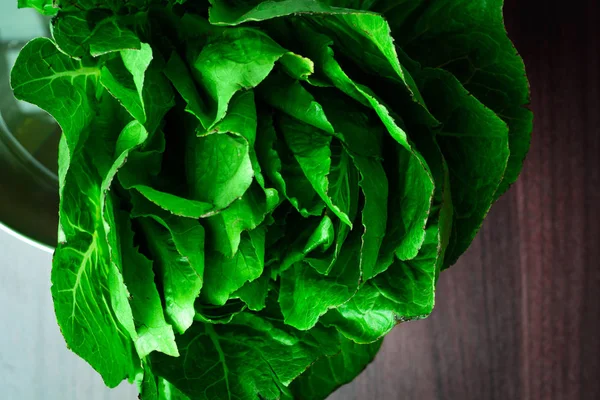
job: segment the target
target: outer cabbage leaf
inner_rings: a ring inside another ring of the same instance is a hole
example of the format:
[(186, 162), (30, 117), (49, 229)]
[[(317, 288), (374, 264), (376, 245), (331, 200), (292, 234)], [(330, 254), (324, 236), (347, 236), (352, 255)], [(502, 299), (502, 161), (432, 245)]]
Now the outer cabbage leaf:
[[(103, 148), (97, 149), (98, 154), (93, 154), (85, 144), (92, 126), (92, 122), (97, 106), (95, 91), (98, 87), (99, 67), (71, 59), (59, 52), (53, 42), (47, 39), (35, 39), (26, 46), (17, 60), (11, 76), (13, 88), (17, 97), (34, 103), (54, 115), (64, 132), (60, 147), (60, 181), (62, 197), (60, 207), (60, 241), (54, 257), (52, 275), (52, 290), (57, 318), (69, 347), (99, 371), (107, 385), (113, 387), (126, 377), (133, 378), (140, 366), (131, 341), (136, 335), (130, 306), (119, 266), (121, 262), (118, 253), (112, 254), (103, 217), (105, 195), (102, 185), (107, 173), (106, 165), (95, 165), (87, 161), (94, 158), (111, 159), (113, 154), (102, 154)], [(110, 99), (105, 98), (104, 107), (111, 107)], [(49, 68), (28, 67), (42, 64)], [(98, 348), (105, 350), (99, 354)]]
[[(411, 56), (425, 67), (440, 67), (454, 74), (470, 93), (492, 110), (508, 125), (510, 154), (506, 171), (496, 193), (496, 198), (503, 194), (516, 179), (521, 170), (523, 162), (529, 148), (532, 128), (532, 112), (525, 107), (529, 102), (530, 92), (523, 62), (507, 35), (504, 25), (502, 12), (503, 0), (478, 0), (474, 1), (458, 0), (440, 0), (418, 9), (411, 16), (411, 22), (404, 25), (399, 21), (391, 23), (399, 46)], [(454, 254), (453, 263), (458, 254)]]
[(444, 70), (424, 69), (417, 79), (422, 79), (421, 84), (423, 94), (436, 118), (444, 123), (436, 137), (449, 168), (454, 210), (453, 231), (445, 261), (446, 265), (450, 265), (467, 249), (481, 225), (494, 200), (498, 188), (502, 181), (509, 157), (509, 148), (508, 129), (505, 123), (495, 114), (467, 92), (454, 76)]
[(381, 340), (365, 345), (360, 345), (341, 337), (341, 351), (337, 354), (331, 357), (324, 357), (316, 361), (311, 367), (290, 384), (290, 389), (296, 399), (310, 399), (317, 400), (326, 398), (336, 389), (354, 379), (373, 359), (379, 350), (383, 340)]
[(70, 154), (74, 152), (80, 141), (84, 141), (86, 137), (86, 129), (93, 119), (95, 102), (94, 97), (94, 91), (100, 75), (100, 67), (94, 62), (84, 62), (72, 59), (61, 53), (50, 39), (44, 38), (37, 38), (28, 43), (20, 53), (11, 72), (11, 83), (15, 96), (20, 99), (26, 100), (49, 112), (56, 120), (61, 127), (64, 134), (66, 147), (59, 165), (59, 180), (63, 183), (70, 161)]
[(309, 366), (322, 356), (331, 356), (339, 352), (340, 344), (334, 332), (325, 328), (317, 327), (309, 331), (301, 332), (287, 326), (275, 315), (255, 315), (243, 312), (226, 325), (194, 324), (191, 329), (178, 339), (178, 347), (183, 350), (182, 358), (174, 358), (155, 353), (152, 357), (152, 368), (190, 398), (197, 399), (212, 399), (221, 397), (253, 400), (258, 396), (268, 400), (280, 398), (283, 390)]

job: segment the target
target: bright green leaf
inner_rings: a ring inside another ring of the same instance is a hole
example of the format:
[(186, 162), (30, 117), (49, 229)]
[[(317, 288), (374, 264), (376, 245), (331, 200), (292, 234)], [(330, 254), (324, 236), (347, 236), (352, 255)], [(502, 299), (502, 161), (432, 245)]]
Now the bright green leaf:
[(165, 311), (169, 320), (175, 327), (179, 333), (185, 332), (191, 325), (195, 314), (194, 303), (203, 285), (204, 268), (204, 229), (197, 221), (168, 214), (143, 199), (134, 197), (134, 205), (133, 216), (140, 217), (139, 221), (148, 244), (149, 249), (155, 264), (155, 268), (162, 283), (165, 300)]
[(152, 262), (142, 255), (134, 245), (134, 238), (129, 219), (126, 213), (122, 212), (118, 220), (120, 221), (119, 232), (121, 239), (121, 251), (123, 259), (123, 271), (124, 281), (129, 290), (131, 305), (138, 335), (135, 344), (138, 354), (142, 359), (153, 351), (158, 351), (171, 356), (179, 356), (179, 352), (176, 346), (173, 329), (165, 320), (162, 304), (154, 280), (154, 275)]
[(206, 283), (202, 292), (202, 298), (211, 304), (222, 305), (230, 298), (232, 293), (239, 289), (248, 281), (253, 281), (261, 276), (264, 268), (265, 237), (265, 233), (264, 229), (259, 228), (243, 234), (238, 250), (232, 258), (227, 257), (216, 251), (207, 253), (207, 264), (212, 267), (205, 269), (205, 281)]
[(223, 31), (223, 33), (214, 39), (194, 58), (192, 72), (200, 84), (205, 87), (214, 105), (213, 119), (214, 123), (219, 122), (226, 114), (229, 103), (235, 93), (243, 89), (253, 88), (265, 79), (274, 67), (276, 61), (287, 52), (260, 30), (245, 28), (236, 28)]

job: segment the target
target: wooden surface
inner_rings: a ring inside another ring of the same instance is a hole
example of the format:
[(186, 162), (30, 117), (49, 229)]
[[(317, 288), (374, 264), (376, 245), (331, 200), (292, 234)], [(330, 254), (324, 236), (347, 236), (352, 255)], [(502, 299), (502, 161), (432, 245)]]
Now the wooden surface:
[(441, 276), (437, 294), (437, 306), (428, 320), (401, 324), (387, 338), (377, 359), (355, 382), (340, 389), (330, 400), (372, 399), (377, 400), (514, 400), (600, 400), (600, 121), (600, 7), (596, 1), (560, 1), (506, 0), (505, 16), (508, 29), (528, 68), (532, 92), (532, 108), (536, 117), (532, 147), (520, 180), (494, 207), (472, 247), (459, 263)]

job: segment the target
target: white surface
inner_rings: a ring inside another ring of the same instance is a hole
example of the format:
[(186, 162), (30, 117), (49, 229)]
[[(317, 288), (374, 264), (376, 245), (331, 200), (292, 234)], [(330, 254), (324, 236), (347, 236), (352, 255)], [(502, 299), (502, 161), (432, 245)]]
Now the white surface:
[(17, 0), (0, 0), (3, 3), (1, 8), (2, 12), (0, 15), (0, 37), (4, 40), (21, 40), (41, 36), (45, 36), (45, 28), (42, 23), (42, 18), (34, 9), (17, 9)]
[(99, 375), (84, 361), (67, 349), (55, 319), (50, 290), (51, 254), (35, 248), (0, 230), (0, 399), (9, 400), (137, 400), (137, 389), (125, 382), (116, 389), (111, 390), (105, 387)]

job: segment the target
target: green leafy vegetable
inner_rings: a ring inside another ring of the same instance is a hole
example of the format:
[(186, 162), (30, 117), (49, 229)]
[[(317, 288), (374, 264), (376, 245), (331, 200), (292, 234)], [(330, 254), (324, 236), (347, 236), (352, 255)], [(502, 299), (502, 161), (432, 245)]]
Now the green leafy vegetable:
[(52, 39), (36, 38), (24, 47), (10, 76), (15, 97), (36, 104), (54, 117), (63, 131), (59, 152), (60, 214), (59, 238), (52, 268), (52, 291), (56, 316), (68, 346), (101, 374), (107, 386), (116, 387), (124, 378), (136, 383), (144, 400), (255, 399), (322, 399), (360, 373), (375, 356), (385, 335), (399, 322), (424, 318), (433, 311), (438, 274), (456, 261), (471, 243), (492, 204), (516, 179), (529, 146), (532, 115), (525, 107), (530, 97), (523, 64), (503, 29), (501, 0), (248, 0), (18, 0), (18, 4), (52, 17)]

